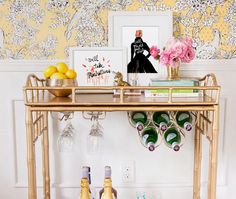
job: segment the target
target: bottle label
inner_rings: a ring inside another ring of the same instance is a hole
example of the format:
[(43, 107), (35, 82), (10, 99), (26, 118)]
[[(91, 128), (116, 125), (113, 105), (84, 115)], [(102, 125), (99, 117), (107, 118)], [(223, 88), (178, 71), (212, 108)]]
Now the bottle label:
[(149, 136), (148, 134), (144, 134), (146, 135), (142, 135), (144, 136), (142, 137), (145, 144), (146, 142), (146, 141)]
[(139, 122), (143, 124), (145, 124), (147, 121), (147, 116), (145, 112), (133, 112), (131, 116), (132, 123), (135, 125), (136, 124)]
[(181, 113), (179, 116), (178, 120), (180, 121), (185, 120), (190, 117), (189, 114), (185, 113)]
[(162, 119), (163, 117), (168, 123), (169, 119), (169, 116), (168, 115), (163, 113), (164, 114), (161, 114)]
[(166, 138), (167, 143), (168, 142), (178, 136), (174, 133), (172, 133), (168, 134), (168, 136)]

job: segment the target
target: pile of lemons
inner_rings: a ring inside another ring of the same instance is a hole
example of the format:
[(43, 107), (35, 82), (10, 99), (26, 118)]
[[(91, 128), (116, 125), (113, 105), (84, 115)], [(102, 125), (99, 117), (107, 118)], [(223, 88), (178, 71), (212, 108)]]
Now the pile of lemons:
[(72, 69), (69, 69), (66, 63), (62, 62), (58, 63), (54, 66), (49, 66), (45, 69), (43, 73), (46, 79), (73, 79), (77, 77), (77, 73)]

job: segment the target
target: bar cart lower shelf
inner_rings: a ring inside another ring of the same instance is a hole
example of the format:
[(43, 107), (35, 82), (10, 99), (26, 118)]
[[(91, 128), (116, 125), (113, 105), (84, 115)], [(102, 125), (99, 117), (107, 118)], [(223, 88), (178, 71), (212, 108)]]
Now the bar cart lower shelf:
[[(72, 93), (71, 97), (54, 97), (47, 91), (51, 89), (63, 89), (62, 87), (58, 88), (48, 87), (45, 86), (45, 81), (38, 78), (34, 75), (29, 75), (24, 91), (26, 111), (27, 150), (28, 164), (28, 199), (37, 199), (35, 151), (35, 144), (40, 136), (42, 141), (43, 187), (44, 199), (50, 199), (50, 172), (49, 157), (48, 118), (49, 112), (82, 111), (105, 111), (107, 112), (122, 111), (193, 111), (197, 113), (197, 119), (195, 128), (194, 151), (193, 187), (193, 199), (201, 199), (200, 194), (202, 143), (203, 136), (208, 140), (210, 145), (209, 158), (208, 183), (208, 199), (216, 199), (217, 163), (217, 156), (219, 108), (219, 98), (220, 88), (217, 84), (216, 78), (212, 73), (199, 80), (200, 85), (193, 87), (165, 87), (168, 91), (168, 97), (164, 98), (145, 98), (143, 95), (139, 96), (126, 96), (126, 90), (132, 90), (163, 89), (163, 87), (68, 87)], [(173, 90), (193, 89), (197, 90), (202, 94), (194, 98), (175, 98), (172, 96)], [(109, 91), (118, 90), (120, 94), (117, 98), (111, 93), (102, 94), (101, 91)], [(99, 93), (89, 93), (90, 90), (96, 91), (99, 90)], [(87, 91), (79, 93), (80, 90)]]

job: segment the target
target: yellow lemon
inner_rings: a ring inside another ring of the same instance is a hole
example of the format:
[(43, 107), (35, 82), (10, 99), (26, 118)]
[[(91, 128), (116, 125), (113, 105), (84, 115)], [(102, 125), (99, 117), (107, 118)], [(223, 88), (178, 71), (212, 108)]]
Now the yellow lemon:
[(51, 77), (51, 79), (67, 79), (67, 76), (65, 74), (57, 72), (58, 73), (54, 73)]
[(68, 78), (73, 79), (77, 77), (77, 73), (72, 69), (70, 69), (65, 73), (67, 74), (65, 74)]
[(65, 74), (67, 72), (68, 68), (67, 64), (63, 63), (65, 62), (59, 62), (61, 63), (57, 63), (56, 67), (57, 67), (58, 72)]
[(45, 78), (50, 78), (52, 74), (56, 73), (57, 72), (57, 68), (54, 66), (50, 66), (48, 67), (43, 71)]

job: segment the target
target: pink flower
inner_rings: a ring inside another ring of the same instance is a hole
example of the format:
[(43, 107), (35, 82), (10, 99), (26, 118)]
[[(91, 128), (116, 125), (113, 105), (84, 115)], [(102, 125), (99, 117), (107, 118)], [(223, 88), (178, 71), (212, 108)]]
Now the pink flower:
[(193, 48), (191, 47), (189, 47), (186, 52), (185, 56), (182, 58), (181, 57), (181, 61), (185, 63), (189, 63), (193, 60), (195, 56), (195, 52)]
[(156, 46), (152, 46), (150, 49), (150, 53), (155, 59), (159, 59), (161, 64), (164, 65), (171, 65), (172, 67), (176, 67), (178, 64), (178, 62), (188, 63), (193, 60), (195, 56), (195, 52), (193, 47), (192, 46), (193, 42), (191, 38), (177, 39), (173, 37), (170, 39), (169, 39), (162, 53), (160, 55), (160, 48), (159, 50)]
[(150, 52), (151, 56), (155, 58), (156, 59), (158, 59), (158, 56), (160, 52), (160, 49), (157, 48), (157, 46), (153, 46), (150, 48)]
[(173, 48), (169, 50), (170, 54), (170, 55), (169, 65), (172, 67), (176, 67), (178, 62), (179, 62), (180, 58), (179, 60), (179, 54), (178, 50), (177, 50)]
[(170, 50), (175, 44), (177, 41), (173, 36), (172, 38), (171, 38), (168, 40), (165, 48), (167, 49), (165, 50)]
[(166, 65), (170, 63), (170, 53), (167, 51), (163, 51), (160, 56), (160, 62), (161, 64)]
[(188, 46), (184, 43), (180, 41), (178, 41), (174, 44), (173, 49), (175, 50), (178, 57), (181, 58), (185, 56)]
[(186, 38), (184, 39), (183, 40), (183, 41), (187, 46), (192, 47), (193, 43), (192, 38)]
[(179, 53), (176, 49), (172, 48), (169, 50), (169, 52), (170, 60), (178, 58), (179, 54)]

